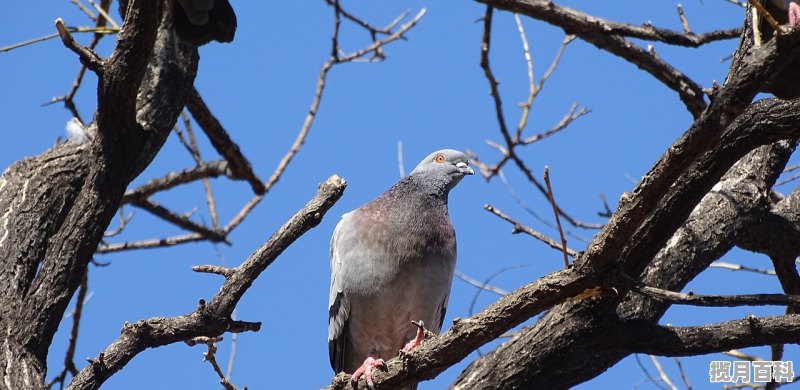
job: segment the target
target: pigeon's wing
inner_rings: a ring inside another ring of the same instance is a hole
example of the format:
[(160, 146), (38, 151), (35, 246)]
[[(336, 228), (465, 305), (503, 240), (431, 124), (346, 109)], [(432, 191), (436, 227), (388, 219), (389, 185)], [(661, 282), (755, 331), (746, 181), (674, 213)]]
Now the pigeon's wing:
[(343, 253), (341, 249), (343, 232), (350, 229), (350, 213), (344, 215), (335, 228), (331, 241), (330, 255), (331, 259), (331, 282), (329, 300), (329, 316), (328, 337), (329, 355), (331, 366), (336, 373), (344, 371), (345, 350), (350, 303), (345, 295), (344, 284), (345, 277), (342, 262)]
[(449, 296), (449, 292), (442, 301), (440, 306), (439, 306), (437, 314), (434, 318), (438, 321), (430, 325), (430, 331), (436, 334), (440, 332), (443, 324), (446, 313)]
[[(450, 283), (446, 283), (444, 289), (444, 294), (440, 301), (433, 318), (434, 322), (428, 325), (428, 330), (436, 334), (438, 334), (442, 329), (447, 309), (451, 287)], [(448, 267), (449, 269), (440, 271), (444, 274), (446, 274), (450, 281), (452, 281), (454, 265), (456, 260), (455, 247), (455, 243), (453, 243), (452, 251), (452, 255), (448, 256), (449, 260), (443, 263), (443, 267)]]

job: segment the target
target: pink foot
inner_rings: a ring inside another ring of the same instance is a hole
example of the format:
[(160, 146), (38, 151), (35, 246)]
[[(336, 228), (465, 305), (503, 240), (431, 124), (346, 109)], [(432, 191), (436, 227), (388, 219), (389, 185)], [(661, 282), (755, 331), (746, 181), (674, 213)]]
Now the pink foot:
[(415, 338), (411, 340), (405, 345), (401, 351), (403, 353), (411, 352), (410, 351), (420, 345), (424, 339), (425, 332), (424, 323), (421, 319), (418, 323), (411, 322), (418, 326), (417, 332)]
[(364, 376), (366, 383), (369, 388), (373, 390), (375, 389), (372, 377), (372, 370), (381, 367), (385, 367), (385, 363), (383, 359), (376, 359), (372, 357), (368, 357), (360, 367), (352, 374), (351, 379), (352, 384), (357, 388), (358, 381), (361, 376)]
[(800, 5), (799, 5), (793, 1), (790, 1), (789, 6), (789, 23), (790, 27), (794, 29), (800, 27)]

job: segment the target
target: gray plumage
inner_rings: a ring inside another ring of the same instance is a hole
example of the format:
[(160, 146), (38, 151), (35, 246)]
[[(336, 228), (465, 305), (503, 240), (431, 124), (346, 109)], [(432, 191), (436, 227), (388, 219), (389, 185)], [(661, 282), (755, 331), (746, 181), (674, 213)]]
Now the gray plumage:
[(455, 233), (448, 214), (447, 203), (449, 191), (466, 175), (474, 174), (464, 153), (449, 149), (435, 152), (428, 156), (409, 174), (377, 198), (357, 209), (344, 215), (336, 227), (331, 242), (331, 277), (328, 338), (331, 365), (335, 372), (354, 372), (367, 357), (390, 359), (415, 335), (417, 328), (411, 321), (423, 320), (429, 331), (439, 333), (446, 309), (456, 258), (456, 242)]

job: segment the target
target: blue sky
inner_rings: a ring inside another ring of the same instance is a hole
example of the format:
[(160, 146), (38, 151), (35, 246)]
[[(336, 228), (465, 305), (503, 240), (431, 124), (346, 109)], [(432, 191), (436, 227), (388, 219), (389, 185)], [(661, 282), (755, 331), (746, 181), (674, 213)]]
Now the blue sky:
[[(89, 269), (90, 300), (86, 303), (76, 356), (79, 367), (114, 340), (124, 322), (191, 312), (200, 298), (211, 298), (222, 282), (218, 276), (192, 273), (192, 264), (239, 264), (314, 194), (317, 184), (335, 172), (349, 182), (346, 193), (317, 228), (304, 235), (264, 272), (241, 301), (236, 314), (243, 320), (264, 322), (260, 332), (238, 335), (233, 384), (250, 388), (318, 388), (329, 383), (332, 374), (327, 357), (328, 244), (338, 217), (375, 197), (398, 179), (397, 143), (402, 140), (406, 171), (433, 150), (444, 148), (469, 149), (490, 163), (500, 156), (483, 141), (501, 139), (486, 81), (478, 63), (484, 6), (475, 2), (377, 1), (343, 1), (343, 8), (381, 26), (404, 11), (429, 10), (407, 38), (387, 46), (385, 62), (343, 64), (332, 69), (317, 119), (305, 145), (271, 193), (230, 237), (233, 245), (190, 244), (177, 247), (97, 256), (109, 266)], [(565, 210), (583, 222), (601, 223), (599, 194), (605, 194), (612, 208), (692, 121), (676, 94), (636, 67), (577, 39), (568, 47), (560, 65), (535, 102), (526, 134), (531, 135), (553, 126), (575, 101), (593, 111), (554, 137), (519, 151), (538, 176), (549, 165), (556, 198)], [(267, 179), (293, 141), (311, 102), (319, 68), (329, 54), (332, 11), (322, 0), (294, 2), (233, 2), (240, 24), (233, 44), (211, 44), (200, 49), (201, 61), (195, 85), (262, 178)], [(483, 210), (483, 204), (491, 204), (533, 228), (555, 237), (558, 233), (526, 213), (497, 178), (488, 183), (476, 176), (466, 178), (450, 195), (450, 211), (458, 236), (458, 270), (481, 281), (503, 267), (524, 264), (495, 278), (492, 283), (509, 291), (562, 266), (560, 254), (527, 236), (510, 234), (511, 226)], [(46, 150), (62, 136), (70, 113), (58, 105), (41, 106), (53, 96), (66, 94), (78, 69), (78, 59), (56, 39), (0, 54), (0, 95), (3, 119), (0, 167)], [(202, 361), (203, 348), (177, 344), (143, 352), (105, 384), (105, 388), (220, 388), (210, 365)], [(495, 12), (491, 59), (505, 105), (507, 122), (515, 124), (521, 114), (515, 103), (526, 100), (527, 82), (519, 36), (511, 13)], [(0, 47), (54, 32), (53, 21), (62, 16), (68, 25), (87, 25), (87, 19), (67, 0), (42, 4), (12, 1), (0, 16)], [(559, 3), (617, 21), (639, 24), (649, 20), (656, 26), (681, 30), (673, 1), (574, 1)], [(728, 41), (693, 50), (654, 44), (656, 52), (705, 87), (724, 79), (728, 63), (719, 61), (734, 51), (736, 42)], [(687, 287), (695, 292), (713, 294), (780, 292), (777, 280), (767, 276), (709, 269)], [(682, 5), (695, 32), (739, 26), (744, 10), (723, 0), (690, 1)], [(681, 307), (670, 309), (662, 322), (685, 326), (738, 318), (748, 314), (780, 314), (781, 308), (724, 309)], [(537, 80), (548, 66), (564, 35), (558, 28), (524, 18)], [(632, 388), (647, 378), (632, 356), (579, 389)], [(210, 221), (200, 183), (156, 196), (155, 200), (182, 213), (197, 207), (196, 221)], [(133, 185), (194, 164), (173, 135), (157, 158)], [(222, 221), (229, 220), (252, 195), (248, 184), (217, 180), (212, 182)], [(177, 235), (179, 230), (138, 210), (120, 241)], [(509, 183), (531, 209), (551, 222), (551, 207), (514, 167), (504, 170)], [(719, 388), (708, 383), (709, 361), (733, 359), (719, 354), (681, 359), (694, 389)], [(456, 317), (467, 317), (475, 288), (455, 279), (445, 327)], [(48, 361), (52, 378), (62, 366), (69, 324), (66, 320), (56, 337)], [(83, 117), (90, 118), (95, 106), (95, 79), (88, 75), (76, 101)], [(368, 35), (348, 25), (340, 38), (345, 51), (355, 50), (368, 43)], [(725, 260), (761, 268), (772, 268), (767, 258), (735, 250)], [(444, 389), (476, 354), (419, 388)], [(219, 346), (218, 360), (226, 365), (230, 349), (230, 334)], [(675, 382), (680, 380), (671, 358), (660, 361)], [(498, 298), (484, 291), (477, 300), (477, 310)], [(213, 149), (200, 135), (202, 156), (217, 158)], [(798, 361), (798, 346), (787, 346), (785, 358)], [(566, 227), (577, 235), (590, 238), (595, 231)], [(98, 49), (105, 56), (111, 51), (111, 38)], [(569, 237), (569, 245), (579, 251), (585, 244)], [(645, 355), (639, 358), (652, 374), (656, 372)], [(746, 350), (767, 358), (767, 348)], [(648, 382), (638, 388), (657, 388)]]

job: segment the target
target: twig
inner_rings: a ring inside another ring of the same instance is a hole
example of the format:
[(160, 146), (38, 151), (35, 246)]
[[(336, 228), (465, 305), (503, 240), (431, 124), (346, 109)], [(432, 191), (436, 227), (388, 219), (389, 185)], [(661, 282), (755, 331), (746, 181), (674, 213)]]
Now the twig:
[(557, 228), (549, 221), (539, 215), (525, 203), (515, 190), (511, 185), (505, 175), (502, 169), (497, 174), (503, 184), (506, 188), (510, 195), (521, 208), (536, 219), (541, 223), (550, 228), (555, 229)]
[(565, 251), (568, 255), (573, 257), (577, 255), (577, 252), (565, 246), (560, 245), (559, 243), (543, 234), (521, 224), (488, 203), (484, 208), (484, 209), (491, 213), (512, 224), (514, 226), (511, 234), (516, 234), (522, 232), (527, 234), (543, 242), (552, 248), (561, 251)]
[(147, 211), (154, 215), (174, 224), (184, 229), (200, 234), (206, 239), (212, 242), (227, 242), (226, 232), (204, 226), (189, 220), (187, 216), (181, 216), (172, 212), (148, 198), (131, 200), (131, 204)]
[(287, 153), (282, 158), (271, 176), (264, 185), (264, 194), (256, 196), (249, 201), (229, 223), (223, 230), (229, 232), (241, 223), (244, 219), (278, 181), (289, 164), (303, 145), (315, 118), (320, 105), (326, 83), (327, 74), (333, 66), (342, 63), (351, 62), (364, 56), (369, 53), (376, 52), (385, 45), (402, 38), (405, 33), (416, 25), (426, 12), (425, 8), (421, 9), (410, 21), (399, 27), (397, 31), (383, 39), (374, 41), (366, 47), (352, 53), (340, 56), (338, 42), (339, 26), (339, 17), (341, 10), (338, 6), (338, 2), (334, 1), (335, 7), (334, 15), (335, 19), (332, 41), (332, 54), (320, 69), (317, 81), (314, 97), (304, 122), (294, 142)]
[(192, 269), (193, 271), (201, 273), (208, 273), (217, 274), (223, 276), (227, 278), (231, 276), (235, 271), (235, 269), (227, 268), (222, 266), (210, 265), (199, 265), (197, 266), (193, 266)]
[(219, 121), (211, 112), (199, 93), (196, 88), (193, 88), (187, 99), (187, 108), (202, 129), (217, 152), (226, 159), (229, 165), (234, 177), (238, 179), (242, 179), (247, 181), (256, 195), (263, 195), (265, 191), (264, 185), (261, 180), (253, 171), (250, 163), (242, 153), (239, 147), (231, 138), (228, 133)]
[(654, 366), (659, 374), (661, 380), (669, 389), (674, 390), (679, 390), (670, 379), (665, 372), (655, 356), (651, 355), (648, 355), (650, 358)]
[(212, 337), (200, 336), (186, 341), (186, 345), (193, 346), (200, 344), (205, 344), (207, 347), (207, 352), (203, 353), (204, 361), (208, 361), (212, 366), (213, 369), (220, 379), (220, 384), (227, 390), (238, 390), (238, 388), (229, 382), (227, 378), (223, 374), (216, 360), (215, 354), (217, 350), (216, 343), (224, 339), (221, 337)]
[(64, 360), (64, 369), (45, 386), (48, 390), (56, 383), (60, 383), (62, 389), (66, 379), (66, 375), (69, 374), (75, 376), (78, 372), (74, 362), (74, 358), (79, 328), (82, 317), (82, 309), (85, 302), (86, 295), (88, 288), (88, 270), (83, 275), (79, 289), (76, 297), (75, 306), (72, 317), (72, 324), (67, 349)]
[(408, 11), (402, 14), (385, 27), (381, 28), (373, 26), (367, 22), (342, 9), (338, 2), (334, 0), (325, 0), (327, 4), (338, 8), (338, 13), (355, 23), (368, 30), (373, 36), (373, 40), (375, 40), (374, 34), (390, 35), (392, 32), (391, 30), (404, 18), (408, 15)]
[[(478, 288), (477, 289), (470, 302), (468, 314), (473, 315), (478, 298), (483, 290), (494, 292), (502, 297), (508, 294), (508, 292), (502, 289), (493, 286), (489, 284), (492, 280), (505, 272), (510, 270), (528, 266), (531, 264), (517, 264), (519, 265), (514, 265), (503, 267), (499, 269), (490, 275), (482, 282), (477, 281), (462, 273), (456, 271), (456, 275), (462, 280)], [(476, 351), (479, 356), (484, 356), (479, 347)], [(505, 334), (498, 337), (506, 337)]]
[(692, 390), (692, 387), (688, 379), (684, 370), (681, 362), (679, 358), (675, 357), (673, 358), (676, 364), (680, 374), (682, 380), (687, 390)]
[(598, 212), (597, 214), (602, 217), (609, 218), (613, 215), (613, 213), (610, 208), (604, 194), (600, 193), (599, 196), (604, 209), (602, 212)]
[(548, 197), (553, 210), (556, 223), (561, 241), (561, 249), (563, 254), (564, 266), (568, 268), (569, 264), (567, 249), (567, 244), (561, 224), (558, 211), (549, 177), (549, 168), (545, 165), (544, 172), (544, 180), (547, 187)]
[(784, 173), (790, 172), (795, 170), (800, 169), (800, 164), (794, 164), (784, 169), (783, 172)]
[(759, 357), (753, 355), (749, 355), (742, 352), (738, 350), (730, 350), (728, 351), (722, 352), (723, 354), (731, 356), (735, 358), (749, 361), (753, 362), (754, 361), (763, 361), (763, 359)]
[(677, 4), (677, 10), (681, 25), (685, 34), (693, 34), (690, 29), (689, 24), (684, 12), (683, 8), (681, 4)]
[(97, 16), (79, 0), (70, 0), (76, 7), (87, 15), (91, 20), (96, 21), (97, 21)]
[[(60, 36), (60, 33), (56, 33), (50, 34), (40, 37), (20, 42), (0, 48), (0, 52), (7, 52), (18, 48), (52, 39)], [(71, 33), (90, 33), (110, 35), (118, 33), (120, 31), (114, 29), (94, 27), (66, 27), (67, 31)]]
[(165, 190), (203, 178), (208, 177), (216, 177), (223, 175), (232, 178), (227, 162), (223, 160), (219, 160), (201, 164), (195, 167), (179, 172), (175, 172), (159, 178), (155, 178), (140, 186), (134, 189), (129, 191), (123, 196), (122, 203), (129, 203), (134, 200), (140, 198), (146, 198), (157, 192)]
[[(226, 380), (231, 381), (234, 365), (236, 355), (237, 345), (238, 333), (234, 332), (231, 334), (230, 351), (225, 376)], [(212, 245), (219, 260), (221, 267), (226, 267), (226, 262), (217, 245)], [(237, 310), (235, 307), (231, 315), (231, 319), (235, 321), (237, 318)]]
[(784, 185), (789, 183), (800, 178), (800, 174), (796, 174), (792, 176), (791, 177), (777, 182), (775, 185), (776, 186)]
[(705, 44), (722, 40), (735, 39), (741, 35), (741, 28), (723, 29), (700, 34), (687, 33), (656, 27), (649, 23), (641, 25), (635, 25), (623, 23), (588, 15), (577, 10), (560, 6), (552, 2), (538, 1), (514, 2), (506, 2), (494, 0), (480, 0), (480, 2), (513, 12), (524, 14), (557, 26), (563, 29), (572, 31), (583, 39), (589, 35), (604, 32), (605, 36), (629, 37), (649, 41), (661, 42), (671, 45), (690, 47), (696, 48)]
[(164, 238), (149, 239), (145, 240), (127, 242), (111, 244), (102, 244), (97, 248), (96, 253), (101, 254), (128, 250), (147, 249), (166, 247), (192, 242), (201, 241), (206, 239), (204, 235), (197, 233), (192, 233), (183, 235)]
[(763, 306), (772, 305), (778, 305), (780, 306), (800, 303), (800, 295), (770, 294), (756, 294), (727, 296), (709, 295), (698, 295), (691, 293), (679, 293), (646, 285), (624, 274), (620, 273), (623, 285), (635, 292), (649, 297), (655, 299), (673, 304), (709, 307)]
[[(206, 197), (206, 201), (211, 219), (213, 228), (219, 230), (219, 221), (217, 212), (215, 199), (211, 188), (209, 179), (204, 176), (201, 180), (203, 184), (204, 190)], [(189, 147), (193, 158), (198, 165), (202, 164), (203, 160), (201, 157), (199, 149), (188, 115), (183, 111), (181, 114), (186, 132), (189, 139)]]
[(55, 22), (56, 27), (64, 45), (69, 49), (78, 55), (81, 62), (85, 66), (96, 73), (101, 73), (104, 65), (104, 60), (97, 55), (94, 51), (81, 45), (73, 39), (69, 31), (66, 27), (62, 19), (58, 18)]
[(158, 317), (125, 325), (119, 338), (112, 343), (90, 364), (76, 375), (70, 383), (70, 388), (74, 389), (88, 387), (91, 382), (93, 388), (99, 387), (112, 375), (121, 369), (138, 354), (148, 348), (192, 339), (199, 336), (215, 337), (227, 332), (256, 331), (260, 329), (261, 323), (231, 320), (230, 316), (238, 303), (257, 277), (288, 247), (306, 232), (319, 224), (326, 213), (342, 195), (346, 186), (346, 182), (334, 174), (324, 183), (320, 185), (316, 194), (303, 208), (298, 211), (271, 236), (269, 240), (248, 257), (224, 283), (214, 297), (207, 303), (201, 300), (195, 311), (187, 315), (181, 315), (168, 318)]
[(574, 101), (571, 107), (558, 123), (546, 131), (532, 136), (520, 141), (521, 144), (526, 145), (539, 141), (552, 135), (564, 129), (575, 120), (591, 112), (590, 110), (585, 107), (578, 108), (578, 103)]
[[(493, 280), (497, 277), (506, 272), (510, 270), (526, 267), (531, 265), (529, 264), (516, 264), (518, 265), (513, 265), (502, 267), (491, 274), (482, 282), (477, 282), (482, 286), (484, 286), (484, 288), (479, 288), (475, 293), (470, 303), (468, 314), (472, 315), (479, 296), (482, 291), (485, 290), (491, 291), (497, 293), (502, 296), (508, 295), (508, 292), (501, 289), (497, 289), (497, 291), (485, 288)], [(500, 292), (504, 292), (503, 294), (499, 294)]]
[(105, 8), (107, 8), (109, 4), (106, 4), (106, 7), (99, 5), (93, 0), (87, 0), (89, 4), (93, 6), (98, 12), (104, 18), (110, 23), (112, 27), (118, 30), (120, 29), (120, 25), (112, 18), (110, 16), (107, 12)]
[(111, 231), (107, 231), (104, 233), (104, 237), (113, 237), (118, 235), (124, 230), (128, 223), (133, 217), (134, 213), (132, 212), (126, 217), (124, 214), (124, 205), (120, 205), (118, 212), (119, 220), (120, 222), (117, 228)]
[(427, 12), (427, 8), (422, 8), (417, 14), (406, 23), (399, 27), (397, 31), (383, 39), (374, 41), (368, 46), (359, 50), (346, 55), (337, 59), (337, 62), (351, 62), (362, 57), (372, 52), (375, 52), (387, 44), (399, 39), (403, 38), (405, 33), (416, 25)]
[(542, 76), (539, 81), (535, 88), (534, 95), (534, 99), (541, 91), (545, 83), (551, 76), (557, 67), (563, 55), (568, 44), (575, 40), (576, 36), (571, 34), (567, 34), (563, 39), (561, 44), (558, 50), (552, 60), (548, 68)]
[[(237, 349), (237, 345), (238, 333), (233, 332), (231, 335), (230, 352), (227, 366), (225, 375), (225, 379), (229, 381), (231, 380), (232, 376)], [(236, 313), (236, 309), (233, 310), (231, 317), (235, 321), (237, 318)]]
[(634, 354), (635, 361), (640, 369), (645, 375), (647, 379), (642, 381), (641, 383), (647, 383), (648, 381), (659, 389), (664, 389), (666, 390), (662, 383), (654, 377), (652, 375), (647, 369), (641, 361), (639, 354)]
[(767, 22), (773, 29), (778, 35), (782, 30), (780, 24), (774, 18), (766, 9), (762, 4), (757, 1), (752, 0), (748, 0), (749, 4), (756, 8), (759, 13)]
[[(69, 91), (66, 95), (52, 98), (48, 105), (59, 101), (63, 101), (65, 106), (73, 115), (84, 123), (75, 104), (74, 99), (82, 83), (83, 78), (87, 69), (85, 65), (81, 65), (77, 74)], [(98, 17), (91, 17), (91, 19), (95, 21), (96, 31), (107, 30), (109, 29), (106, 27), (107, 19), (101, 15)], [(89, 50), (94, 50), (104, 36), (106, 35), (99, 32), (95, 32), (91, 41), (88, 46)], [(111, 0), (102, 0), (100, 6), (102, 8), (107, 10), (110, 5)], [(82, 8), (82, 4), (77, 0), (72, 1)], [(119, 31), (119, 29), (110, 29), (113, 31)]]
[[(502, 135), (507, 145), (512, 145), (513, 141), (510, 135), (505, 121), (500, 94), (498, 88), (498, 83), (490, 67), (489, 56), (491, 44), (491, 29), (492, 23), (493, 7), (487, 6), (483, 19), (484, 26), (481, 44), (481, 48), (480, 65), (490, 86), (490, 94), (494, 102), (496, 118)], [(497, 169), (501, 168), (498, 165)]]
[(501, 296), (508, 294), (508, 291), (502, 289), (498, 287), (481, 282), (468, 276), (457, 270), (455, 270), (454, 275), (463, 281), (479, 289), (488, 291), (492, 292)]
[(721, 261), (715, 261), (709, 265), (709, 267), (716, 268), (726, 269), (734, 271), (744, 271), (762, 274), (767, 275), (776, 275), (775, 270), (767, 270), (754, 268), (745, 266), (738, 264), (729, 263)]
[(534, 70), (527, 38), (519, 15), (515, 13), (514, 17), (520, 37), (523, 50), (523, 54), (527, 70), (529, 93), (526, 102), (521, 105), (522, 111), (513, 140), (515, 142), (519, 142), (523, 130), (526, 126), (529, 115), (536, 93), (536, 89), (534, 77)]
[(568, 34), (574, 34), (597, 47), (623, 58), (649, 73), (666, 86), (675, 91), (690, 113), (697, 119), (706, 107), (701, 86), (696, 83), (671, 65), (625, 38), (629, 37), (695, 47), (713, 40), (737, 38), (741, 29), (711, 32), (710, 35), (683, 34), (668, 30), (655, 28), (651, 25), (635, 26), (592, 17), (576, 10), (560, 6), (550, 1), (534, 2), (509, 2), (494, 0), (478, 0), (490, 7), (494, 6), (513, 12), (522, 13), (560, 27)]
[[(512, 160), (533, 184), (546, 196), (548, 191), (533, 175), (516, 154), (514, 148), (520, 144), (521, 130), (527, 121), (528, 110), (523, 105), (523, 114), (514, 139), (510, 134), (506, 124), (498, 84), (491, 68), (489, 56), (491, 45), (491, 32), (493, 8), (488, 5), (483, 18), (484, 27), (481, 42), (480, 65), (490, 86), (490, 95), (494, 103), (496, 118), (503, 138), (506, 145), (502, 146), (487, 140), (486, 143), (500, 152), (502, 156), (499, 162), (490, 168), (483, 164), (478, 165), (482, 174), (487, 180), (496, 175), (508, 160)], [(541, 85), (552, 72), (559, 60), (564, 48), (572, 38), (566, 36), (562, 46), (540, 84)], [(574, 226), (593, 228), (599, 228), (603, 225), (596, 226), (582, 223), (572, 218), (556, 206), (559, 213)], [(585, 113), (574, 115), (574, 108), (568, 116), (574, 119), (563, 119), (564, 124), (561, 128), (553, 129), (547, 134), (539, 138), (544, 138), (560, 130), (573, 120)], [(528, 98), (531, 103), (538, 92), (535, 87)], [(529, 75), (532, 76), (532, 64), (529, 69)], [(523, 37), (525, 30), (521, 30)], [(521, 29), (520, 23), (517, 30)]]

